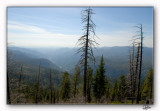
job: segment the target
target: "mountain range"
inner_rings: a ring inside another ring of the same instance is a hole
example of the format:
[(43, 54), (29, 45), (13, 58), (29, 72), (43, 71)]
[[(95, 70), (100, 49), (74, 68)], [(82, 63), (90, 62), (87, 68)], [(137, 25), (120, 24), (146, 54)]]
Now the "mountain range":
[[(56, 70), (64, 72), (64, 71), (68, 71), (71, 74), (75, 73), (74, 72), (74, 68), (77, 64), (80, 58), (80, 53), (78, 54), (76, 53), (77, 49), (78, 48), (65, 48), (67, 47), (59, 48), (31, 48), (13, 47), (8, 47), (8, 51), (11, 52), (12, 57), (14, 60), (25, 64), (38, 66), (40, 63), (41, 61), (41, 65), (42, 67)], [(100, 61), (101, 56), (103, 55), (104, 59), (105, 67), (106, 71), (106, 75), (110, 76), (108, 77), (118, 78), (120, 74), (121, 75), (123, 74), (125, 75), (129, 73), (129, 49), (132, 48), (127, 46), (125, 47), (101, 47), (94, 49), (93, 50), (96, 61), (95, 65), (94, 65), (90, 63), (90, 66), (93, 68), (94, 72), (94, 74), (96, 70)], [(153, 68), (153, 48), (145, 47), (143, 49), (143, 59), (142, 74), (144, 77), (146, 73), (148, 73), (149, 68)]]

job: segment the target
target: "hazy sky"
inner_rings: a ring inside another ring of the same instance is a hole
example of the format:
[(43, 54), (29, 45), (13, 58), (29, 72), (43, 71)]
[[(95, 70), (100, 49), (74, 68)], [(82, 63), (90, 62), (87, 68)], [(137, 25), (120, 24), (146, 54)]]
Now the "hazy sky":
[[(83, 7), (77, 7), (79, 8), (73, 7), (9, 7), (7, 13), (8, 21), (7, 19), (8, 27), (8, 43), (15, 46), (32, 47), (32, 46), (37, 47), (41, 46), (42, 47), (58, 46), (63, 47), (75, 47), (77, 41), (79, 37), (83, 36), (83, 29), (84, 24), (81, 23), (81, 11), (87, 8)], [(92, 8), (95, 13), (92, 17), (92, 19), (96, 25), (96, 35), (98, 36), (97, 41), (100, 45), (98, 46), (129, 46), (130, 42), (129, 41), (133, 36), (137, 34), (136, 32), (138, 29), (134, 27), (138, 24), (143, 24), (144, 40), (144, 46), (153, 47), (153, 8), (149, 7), (121, 7), (96, 7)]]

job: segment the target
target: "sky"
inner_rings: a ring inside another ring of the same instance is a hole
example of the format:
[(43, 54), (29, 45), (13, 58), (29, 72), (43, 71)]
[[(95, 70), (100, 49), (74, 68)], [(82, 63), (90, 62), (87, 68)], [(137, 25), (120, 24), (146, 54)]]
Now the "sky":
[[(10, 45), (22, 47), (75, 47), (78, 40), (84, 33), (83, 26), (86, 24), (83, 24), (81, 19), (82, 17), (82, 10), (84, 10), (88, 7), (7, 7), (7, 34), (8, 44)], [(95, 38), (98, 43), (100, 48), (105, 46), (109, 47), (116, 46), (128, 46), (131, 44), (131, 40), (134, 36), (138, 34), (139, 29), (134, 26), (141, 24), (143, 25), (143, 33), (144, 39), (143, 44), (147, 47), (153, 47), (153, 7), (91, 7), (95, 14), (92, 15), (92, 19), (96, 26), (95, 32), (97, 37)]]

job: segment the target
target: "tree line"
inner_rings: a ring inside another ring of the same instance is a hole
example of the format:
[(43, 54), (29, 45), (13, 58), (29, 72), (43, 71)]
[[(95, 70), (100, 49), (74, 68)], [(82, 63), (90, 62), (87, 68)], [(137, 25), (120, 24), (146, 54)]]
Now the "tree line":
[[(121, 75), (115, 82), (109, 81), (108, 77), (105, 74), (106, 69), (104, 67), (104, 63), (103, 56), (102, 56), (98, 67), (94, 75), (93, 70), (90, 66), (87, 72), (87, 103), (84, 96), (83, 95), (84, 86), (83, 79), (80, 67), (78, 66), (75, 67), (75, 72), (71, 79), (71, 76), (67, 71), (63, 73), (62, 78), (62, 80), (58, 86), (55, 85), (53, 80), (55, 79), (51, 76), (54, 75), (51, 70), (49, 71), (48, 75), (48, 87), (44, 87), (39, 83), (41, 83), (40, 79), (41, 75), (41, 62), (39, 65), (37, 73), (37, 80), (33, 85), (25, 84), (22, 79), (23, 75), (23, 66), (20, 67), (19, 79), (18, 77), (17, 80), (15, 89), (10, 90), (10, 84), (8, 84), (9, 89), (7, 90), (12, 93), (8, 93), (8, 98), (7, 100), (9, 104), (63, 104), (88, 104), (92, 103), (99, 104), (123, 104), (121, 103), (128, 104), (136, 104), (136, 100), (132, 102), (132, 94), (130, 91), (130, 76), (128, 75)], [(140, 93), (140, 104), (145, 103), (149, 101), (149, 103), (152, 103), (153, 91), (153, 85), (152, 87), (153, 79), (153, 71), (151, 68), (150, 70), (146, 77), (145, 81), (142, 86), (141, 84)], [(8, 80), (9, 83), (11, 83), (11, 80)]]

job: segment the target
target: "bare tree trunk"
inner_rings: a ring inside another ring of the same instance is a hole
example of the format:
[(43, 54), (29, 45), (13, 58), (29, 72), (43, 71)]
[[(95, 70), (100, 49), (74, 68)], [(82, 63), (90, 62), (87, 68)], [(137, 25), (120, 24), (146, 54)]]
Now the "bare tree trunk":
[(54, 86), (54, 88), (53, 99), (55, 105), (56, 99), (56, 94), (55, 96), (56, 90)]
[(137, 84), (137, 77), (138, 73), (139, 61), (139, 54), (140, 44), (138, 44), (137, 50), (136, 63), (135, 75), (134, 80), (134, 90), (133, 91), (135, 97), (136, 93), (135, 95), (136, 90), (137, 86), (136, 88)]
[(95, 25), (91, 19), (91, 14), (95, 14), (91, 11), (93, 10), (89, 8), (83, 11), (82, 19), (82, 23), (85, 23), (85, 25), (83, 29), (85, 30), (84, 35), (79, 38), (81, 39), (78, 39), (79, 44), (77, 45), (82, 46), (78, 49), (77, 53), (82, 52), (81, 59), (80, 57), (80, 61), (79, 61), (83, 68), (84, 72), (84, 77), (83, 80), (84, 78), (83, 82), (84, 80), (83, 87), (83, 95), (85, 99), (85, 102), (87, 102), (87, 77), (88, 63), (88, 59), (95, 63), (95, 56), (94, 58), (92, 47), (96, 48), (94, 47), (99, 44), (95, 41), (94, 37), (95, 35)]
[(131, 90), (132, 100), (132, 105), (134, 100), (133, 98), (134, 98), (133, 92), (134, 80), (134, 43), (133, 41), (133, 46), (132, 59), (132, 71), (131, 82), (132, 82), (131, 86)]
[(40, 61), (38, 74), (37, 84), (36, 93), (35, 102), (37, 105), (38, 101), (38, 97), (39, 89), (40, 77), (40, 67), (41, 63)]
[(130, 50), (130, 60), (129, 58), (130, 64), (130, 73), (129, 78), (130, 76), (129, 87), (130, 85), (129, 89), (130, 88), (129, 92), (130, 90), (129, 95), (131, 98), (132, 100), (132, 91), (133, 87), (132, 89), (133, 84), (132, 86), (133, 82), (132, 83), (133, 79), (133, 68), (132, 68), (133, 66), (132, 61), (133, 63), (132, 59), (134, 57), (132, 57), (133, 55)]
[(140, 55), (140, 63), (139, 74), (138, 83), (138, 87), (137, 100), (138, 105), (139, 104), (140, 98), (140, 87), (141, 81), (141, 77), (142, 63), (142, 54), (143, 50), (142, 52), (143, 46), (143, 35), (142, 28), (142, 24), (140, 25), (141, 37), (141, 47), (140, 52), (141, 50)]
[(86, 83), (87, 77), (86, 79), (87, 75), (86, 77), (87, 71), (87, 62), (88, 56), (87, 58), (88, 52), (88, 42), (89, 28), (89, 23), (90, 11), (88, 11), (88, 15), (87, 24), (87, 28), (86, 41), (85, 53), (85, 57), (84, 70), (84, 90), (85, 102), (86, 100)]

